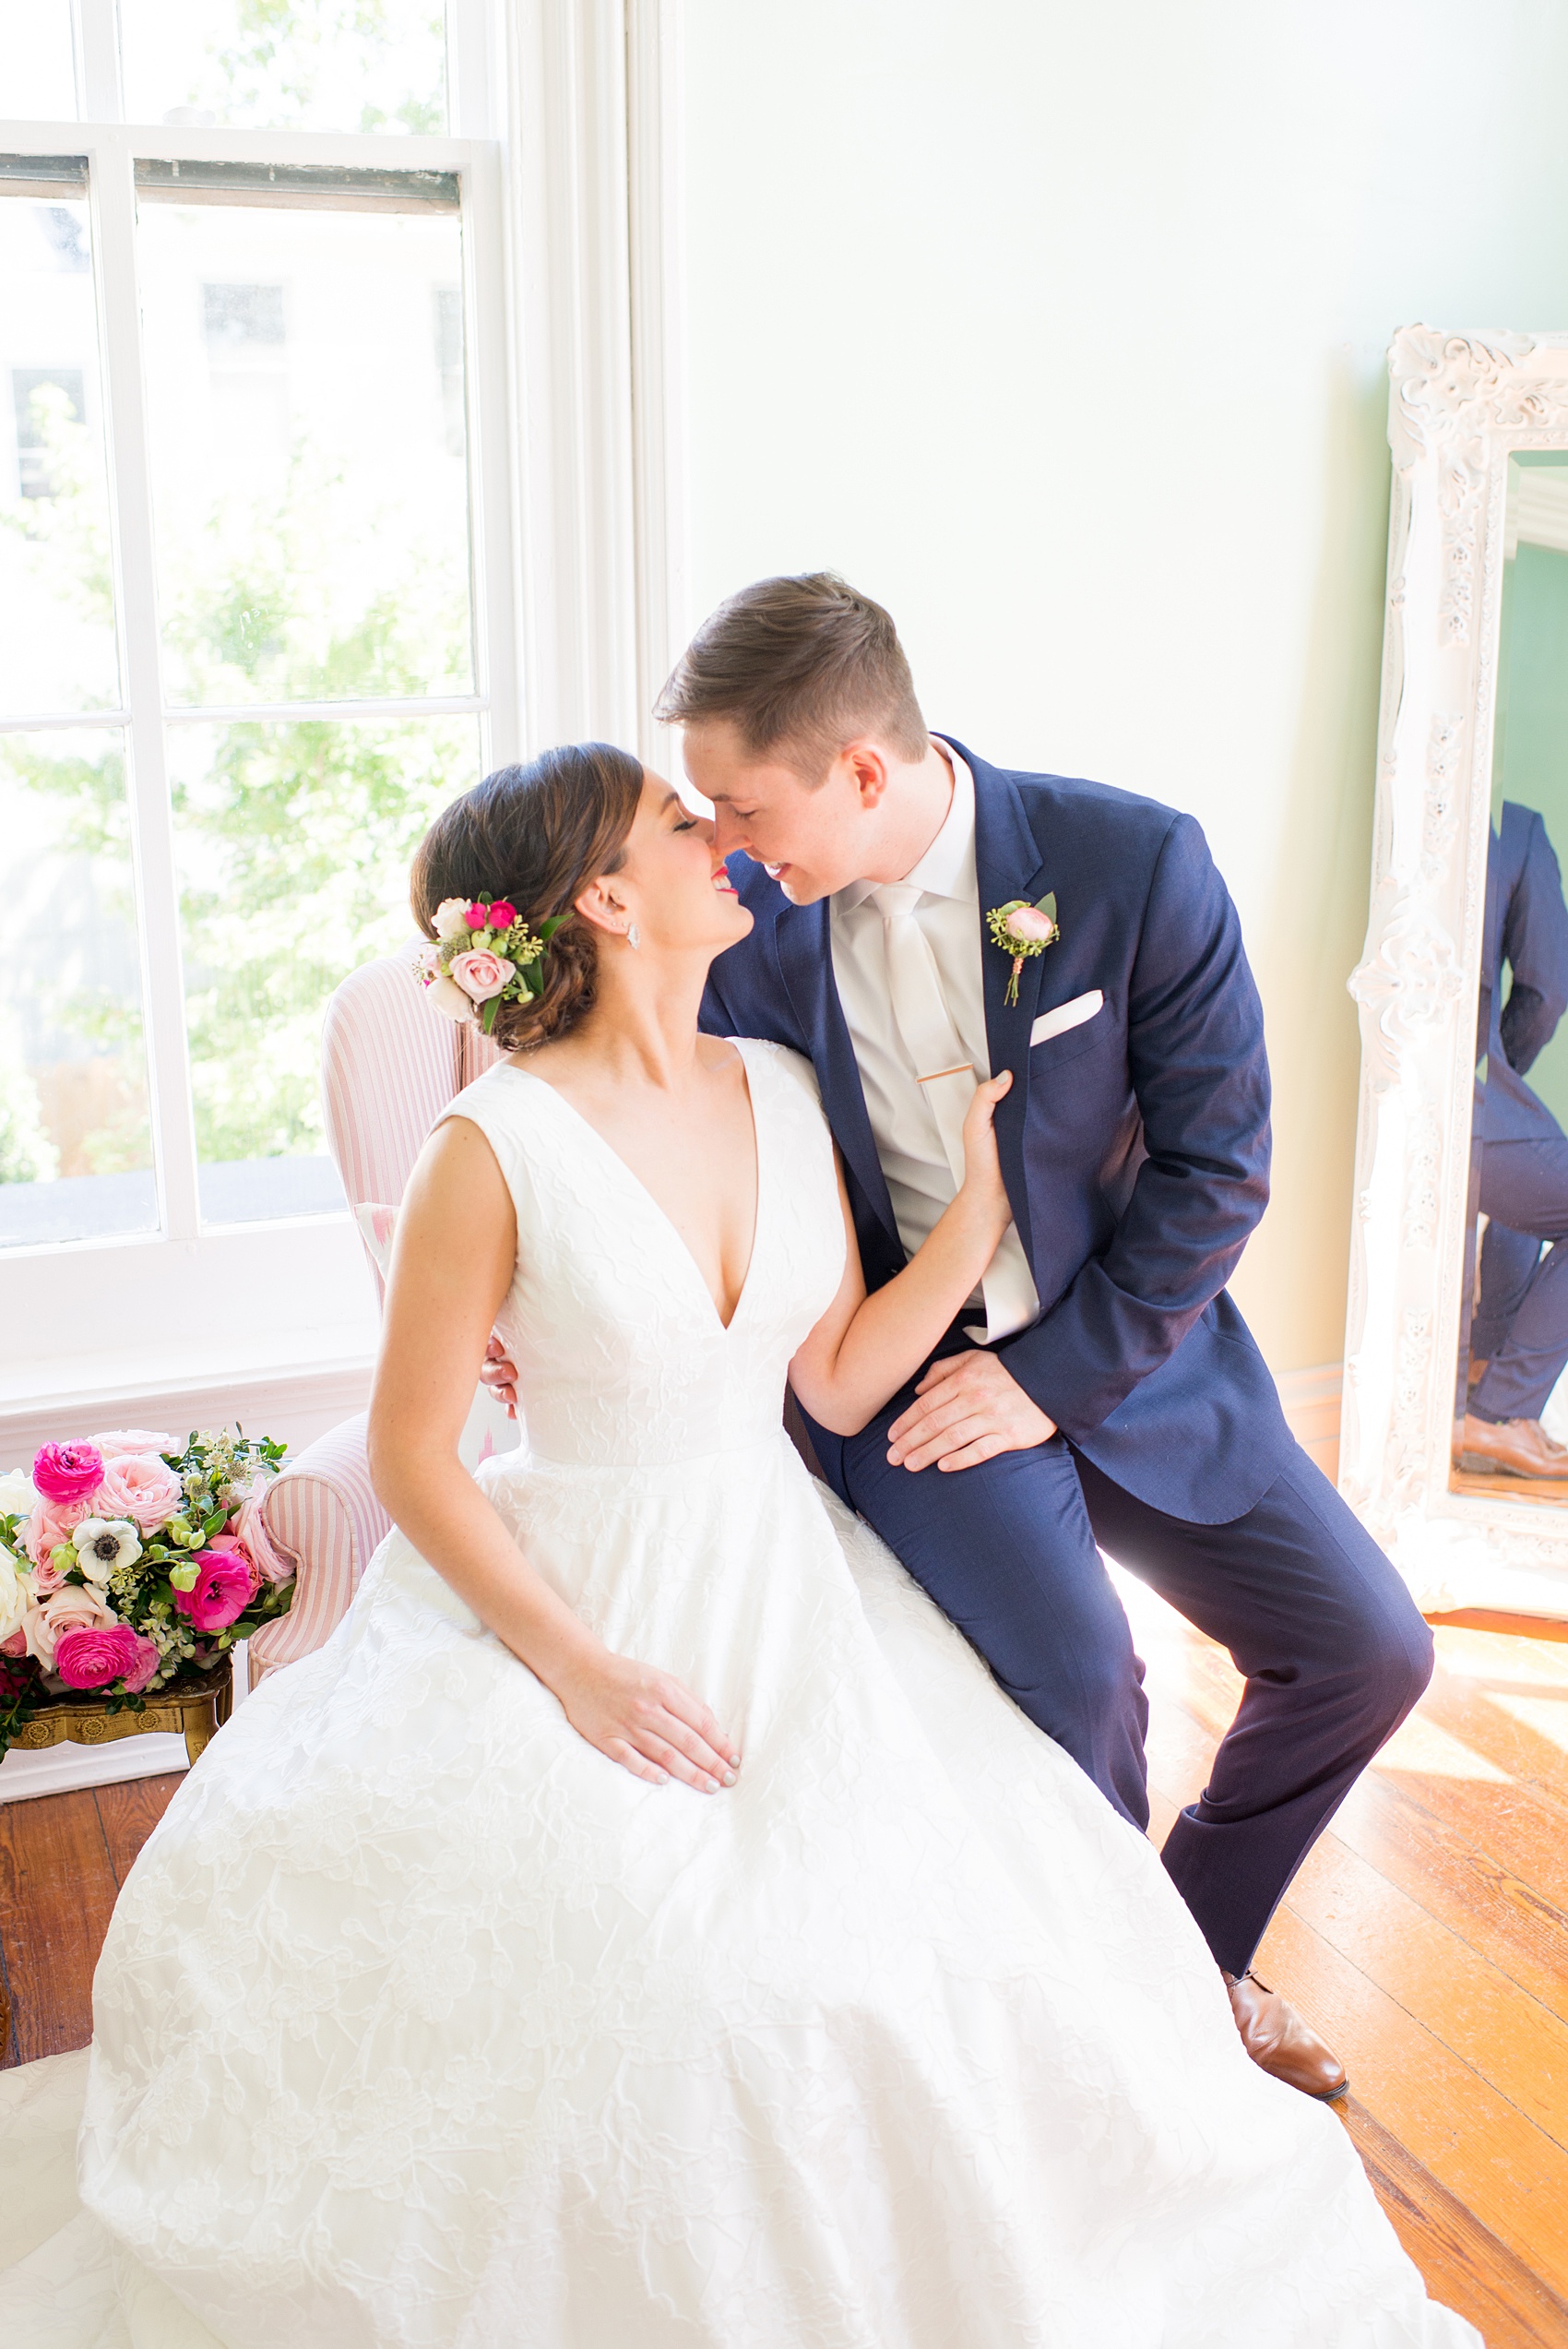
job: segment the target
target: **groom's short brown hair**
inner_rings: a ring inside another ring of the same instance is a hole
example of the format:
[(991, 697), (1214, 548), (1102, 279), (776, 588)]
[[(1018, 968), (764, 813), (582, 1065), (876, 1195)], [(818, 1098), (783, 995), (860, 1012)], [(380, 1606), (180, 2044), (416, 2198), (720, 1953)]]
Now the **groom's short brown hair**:
[(874, 728), (899, 755), (915, 762), (926, 754), (928, 736), (907, 661), (889, 614), (834, 573), (821, 573), (765, 578), (731, 596), (699, 628), (659, 696), (655, 713), (665, 723), (687, 723), (718, 717), (732, 721), (747, 749), (759, 755), (774, 752), (810, 782), (820, 781), (837, 752), (859, 734)]

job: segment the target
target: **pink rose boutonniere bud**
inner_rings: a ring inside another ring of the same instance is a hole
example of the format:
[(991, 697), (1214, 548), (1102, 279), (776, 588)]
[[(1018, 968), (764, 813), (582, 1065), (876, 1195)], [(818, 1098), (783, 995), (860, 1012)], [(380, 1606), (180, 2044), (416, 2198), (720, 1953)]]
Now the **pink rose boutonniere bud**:
[(499, 995), (515, 973), (516, 965), (488, 949), (469, 949), (455, 956), (449, 967), (450, 979), (473, 1001), (481, 1004)]
[(199, 1569), (189, 1591), (174, 1589), (174, 1605), (199, 1633), (213, 1633), (228, 1628), (243, 1614), (255, 1586), (255, 1571), (241, 1550), (220, 1552), (209, 1547), (196, 1554), (191, 1562)]
[(101, 1453), (90, 1443), (44, 1445), (36, 1455), (31, 1472), (33, 1483), (42, 1498), (64, 1507), (85, 1501), (91, 1497), (101, 1483), (104, 1464)]
[(104, 1468), (101, 1488), (94, 1500), (94, 1514), (103, 1519), (132, 1520), (145, 1535), (156, 1531), (179, 1510), (184, 1497), (180, 1479), (156, 1455), (134, 1454), (113, 1459)]
[(1037, 908), (1026, 904), (1010, 914), (1005, 925), (1012, 938), (1025, 942), (1051, 943), (1056, 925)]
[[(61, 1632), (56, 1642), (54, 1672), (67, 1686), (84, 1689), (102, 1687), (123, 1676), (135, 1677), (139, 1670), (144, 1675), (139, 1687), (156, 1668), (158, 1653), (153, 1642), (143, 1639), (127, 1625), (116, 1623), (104, 1627), (85, 1628)], [(152, 1663), (148, 1666), (143, 1651), (151, 1651)]]

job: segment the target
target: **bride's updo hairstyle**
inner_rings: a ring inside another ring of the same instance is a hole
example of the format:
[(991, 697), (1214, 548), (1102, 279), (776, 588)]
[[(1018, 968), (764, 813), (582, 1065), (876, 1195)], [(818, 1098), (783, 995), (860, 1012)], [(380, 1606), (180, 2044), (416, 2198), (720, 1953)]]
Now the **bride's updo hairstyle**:
[(590, 743), (553, 748), (529, 762), (496, 770), (438, 815), (414, 855), (410, 889), (412, 912), (427, 937), (435, 937), (434, 912), (445, 900), (507, 900), (535, 932), (551, 916), (565, 916), (543, 957), (543, 993), (524, 1003), (502, 1003), (495, 1019), (493, 1039), (505, 1052), (527, 1051), (567, 1034), (592, 1008), (596, 995), (598, 932), (572, 910), (575, 899), (597, 876), (621, 869), (645, 777), (639, 760), (612, 745)]

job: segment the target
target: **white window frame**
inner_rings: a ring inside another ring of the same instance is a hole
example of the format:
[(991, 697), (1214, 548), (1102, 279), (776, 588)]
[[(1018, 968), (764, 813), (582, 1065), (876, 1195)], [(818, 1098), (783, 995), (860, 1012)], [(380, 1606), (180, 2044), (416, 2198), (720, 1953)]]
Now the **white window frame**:
[[(363, 1398), (374, 1340), (374, 1306), (357, 1234), (346, 1213), (204, 1228), (199, 1212), (163, 728), (213, 718), (475, 714), (486, 768), (572, 736), (605, 735), (658, 757), (661, 746), (647, 712), (684, 633), (679, 287), (679, 0), (448, 0), (448, 89), (456, 136), (441, 137), (179, 128), (122, 121), (116, 0), (75, 0), (79, 121), (0, 123), (3, 151), (87, 157), (125, 707), (80, 718), (41, 712), (50, 728), (118, 721), (125, 728), (161, 1230), (146, 1235), (72, 1242), (0, 1255), (0, 1466), (70, 1413), (207, 1395), (215, 1416), (283, 1383), (316, 1393), (324, 1421)], [(386, 703), (256, 705), (233, 713), (165, 706), (135, 264), (135, 161), (141, 158), (364, 166), (457, 173), (461, 177), (475, 672), (474, 694)], [(64, 1331), (68, 1354), (40, 1337)]]

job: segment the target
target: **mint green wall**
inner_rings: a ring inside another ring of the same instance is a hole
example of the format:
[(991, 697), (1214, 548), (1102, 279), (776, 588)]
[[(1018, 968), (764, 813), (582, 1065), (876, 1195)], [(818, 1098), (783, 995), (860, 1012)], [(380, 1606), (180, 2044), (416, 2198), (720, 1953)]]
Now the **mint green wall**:
[[(1505, 574), (1499, 665), (1499, 690), (1493, 782), (1494, 808), (1503, 797), (1540, 811), (1564, 875), (1568, 876), (1568, 554), (1522, 542)], [(1528, 1073), (1528, 1082), (1558, 1119), (1568, 1127), (1568, 1024), (1566, 1020)]]
[(1342, 1351), (1360, 1041), (1345, 983), (1365, 936), (1388, 515), (1386, 341), (1399, 324), (1533, 329), (1568, 327), (1568, 7), (1524, 0), (684, 0), (691, 618), (765, 572), (834, 565), (889, 604), (906, 637), (929, 717), (992, 758), (1099, 777), (1194, 812), (1235, 894), (1265, 1005), (1276, 1087), (1274, 1203), (1242, 1265), (1237, 1294), (1277, 1369), (1336, 1360)]

